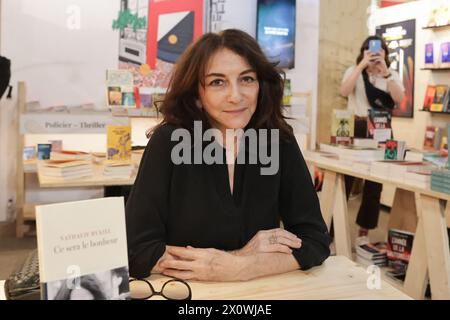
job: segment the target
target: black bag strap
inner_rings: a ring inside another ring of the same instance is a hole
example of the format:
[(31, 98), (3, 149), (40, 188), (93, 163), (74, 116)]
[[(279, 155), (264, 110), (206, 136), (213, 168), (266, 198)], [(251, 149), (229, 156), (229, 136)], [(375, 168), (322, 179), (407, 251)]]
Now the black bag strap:
[(379, 89), (372, 84), (369, 79), (369, 75), (365, 69), (362, 74), (364, 81), (366, 95), (369, 103), (372, 108), (377, 109), (391, 110), (395, 108), (395, 103), (390, 94), (384, 91)]
[(11, 76), (11, 64), (10, 60), (2, 56), (0, 56), (0, 99), (2, 98), (5, 92), (9, 86), (9, 84)]

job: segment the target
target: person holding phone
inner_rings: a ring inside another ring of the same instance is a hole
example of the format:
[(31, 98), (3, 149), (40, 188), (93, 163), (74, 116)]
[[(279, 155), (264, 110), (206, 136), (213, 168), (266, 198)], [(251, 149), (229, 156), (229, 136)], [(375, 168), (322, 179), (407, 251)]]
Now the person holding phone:
[[(348, 99), (348, 109), (354, 112), (355, 116), (355, 138), (368, 138), (367, 125), (369, 110), (373, 108), (378, 109), (391, 110), (403, 100), (405, 90), (398, 74), (395, 70), (390, 69), (389, 50), (385, 42), (381, 37), (375, 36), (370, 36), (363, 43), (356, 61), (356, 65), (348, 68), (344, 75), (340, 89), (340, 94)], [(362, 202), (358, 214), (356, 223), (360, 226), (359, 236), (367, 236), (368, 230), (376, 228), (378, 223), (382, 185), (371, 181), (366, 181), (364, 185)], [(354, 178), (349, 176), (345, 176), (347, 200), (353, 185)]]

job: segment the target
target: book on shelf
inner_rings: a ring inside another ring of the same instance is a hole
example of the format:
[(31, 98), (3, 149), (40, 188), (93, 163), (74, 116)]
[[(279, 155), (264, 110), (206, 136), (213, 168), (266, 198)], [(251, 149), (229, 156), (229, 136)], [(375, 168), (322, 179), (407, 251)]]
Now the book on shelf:
[(430, 111), (437, 112), (443, 112), (444, 110), (444, 99), (447, 92), (449, 88), (447, 85), (437, 85), (436, 87), (436, 91), (435, 96), (433, 102), (430, 107)]
[(381, 110), (369, 109), (368, 126), (368, 133), (370, 138), (372, 138), (378, 142), (384, 142), (387, 140), (391, 139), (392, 135), (392, 128), (391, 123), (392, 115), (390, 111), (386, 110)]
[(136, 107), (134, 84), (133, 75), (131, 71), (125, 70), (107, 70), (106, 73), (107, 101), (109, 107), (113, 106), (115, 107), (132, 108)]
[(49, 143), (52, 145), (51, 150), (53, 152), (59, 152), (63, 150), (63, 141), (61, 140), (49, 140)]
[(435, 147), (435, 140), (437, 136), (438, 128), (434, 126), (427, 126), (425, 131), (425, 135), (424, 139), (423, 148), (426, 150), (436, 150)]
[(131, 152), (132, 148), (131, 143), (131, 126), (121, 126), (107, 125), (107, 160), (131, 160)]
[(124, 204), (123, 198), (116, 198), (112, 197), (92, 200), (37, 206), (36, 210), (36, 223), (41, 291), (41, 299), (46, 300), (119, 300), (130, 299), (129, 280)]
[(450, 99), (450, 90), (449, 88), (446, 92), (444, 97), (443, 100), (442, 105), (443, 103), (443, 112), (449, 112), (450, 110), (449, 111)]
[(430, 111), (431, 106), (433, 103), (436, 92), (436, 86), (432, 85), (428, 85), (425, 93), (425, 97), (423, 106), (423, 110)]
[(50, 159), (52, 145), (47, 143), (48, 144), (38, 144), (37, 147), (37, 156), (39, 160), (46, 160)]
[(38, 168), (39, 174), (49, 177), (65, 179), (66, 180), (72, 179), (76, 179), (93, 175), (93, 167), (91, 161), (77, 160), (47, 160), (39, 163)]
[(349, 145), (352, 143), (352, 139), (354, 135), (354, 115), (352, 111), (347, 110), (343, 110), (333, 109), (332, 113), (331, 132), (331, 137), (330, 142), (333, 144), (338, 144)]
[(406, 150), (406, 142), (404, 141), (390, 140), (386, 140), (385, 146), (385, 150), (384, 159), (387, 160), (403, 160)]
[(36, 150), (36, 146), (25, 146), (23, 149), (23, 160), (31, 160), (36, 159), (37, 155)]
[(441, 43), (441, 56), (440, 67), (442, 68), (446, 68), (450, 67), (450, 42), (446, 41), (448, 42), (445, 42)]
[(425, 45), (425, 66), (427, 67), (431, 67), (431, 68), (435, 66), (435, 48), (434, 43), (428, 43), (426, 44)]

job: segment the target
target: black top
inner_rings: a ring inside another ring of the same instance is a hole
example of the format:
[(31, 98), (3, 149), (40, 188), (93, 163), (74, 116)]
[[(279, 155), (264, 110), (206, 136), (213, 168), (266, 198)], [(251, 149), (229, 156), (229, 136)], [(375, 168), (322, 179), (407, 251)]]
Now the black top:
[(294, 249), (293, 254), (303, 270), (321, 264), (329, 255), (330, 238), (320, 210), (319, 202), (303, 157), (295, 139), (290, 142), (281, 142), (279, 147), (280, 163), (278, 172), (274, 175), (260, 175), (261, 164), (235, 164), (234, 193), (230, 192), (227, 164), (200, 165), (188, 164), (175, 165), (171, 160), (172, 147), (179, 142), (171, 142), (171, 134), (176, 127), (165, 124), (154, 132), (145, 150), (135, 182), (126, 205), (126, 217), (130, 274), (134, 277), (146, 277), (165, 251), (165, 245), (184, 246), (188, 245), (199, 248), (214, 248), (224, 250), (236, 250), (242, 248), (258, 231), (279, 228), (281, 219), (285, 228), (302, 239), (301, 249)]

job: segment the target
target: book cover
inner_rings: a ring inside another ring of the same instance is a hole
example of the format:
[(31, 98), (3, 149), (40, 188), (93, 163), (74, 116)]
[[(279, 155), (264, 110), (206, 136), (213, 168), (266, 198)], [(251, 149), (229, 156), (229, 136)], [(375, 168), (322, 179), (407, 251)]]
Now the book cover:
[(132, 72), (125, 70), (106, 70), (106, 80), (107, 96), (108, 106), (116, 107), (121, 106), (127, 108), (135, 107), (136, 103), (134, 93), (134, 81)]
[(450, 98), (450, 90), (449, 88), (446, 92), (446, 93), (443, 100), (443, 112), (449, 112)]
[(392, 134), (392, 130), (391, 123), (392, 115), (390, 111), (386, 110), (381, 110), (369, 109), (368, 126), (368, 134), (370, 138), (372, 138), (378, 142), (384, 142), (387, 140), (391, 139)]
[(107, 126), (107, 160), (131, 160), (131, 126)]
[(430, 108), (434, 100), (434, 99), (436, 92), (436, 86), (432, 85), (428, 85), (426, 90), (424, 102), (423, 106), (423, 110), (431, 111), (430, 110)]
[(388, 232), (387, 253), (388, 259), (401, 260), (405, 262), (409, 262), (410, 257), (412, 249), (414, 238), (414, 233), (402, 230), (394, 229), (390, 229)]
[(434, 144), (436, 133), (436, 129), (438, 129), (434, 126), (427, 126), (426, 128), (423, 146), (425, 150), (434, 150)]
[(441, 44), (441, 67), (450, 67), (450, 42), (445, 42)]
[(443, 106), (445, 96), (448, 90), (448, 86), (446, 85), (440, 85), (436, 86), (436, 91), (435, 95), (434, 100), (430, 108), (430, 111), (439, 112), (443, 112), (443, 110), (444, 104)]
[(283, 105), (287, 106), (291, 105), (292, 92), (291, 87), (291, 80), (289, 79), (285, 79), (284, 83), (283, 100)]
[(34, 146), (25, 146), (23, 150), (23, 160), (32, 160), (36, 158), (36, 147)]
[(434, 66), (434, 44), (432, 43), (427, 43), (429, 44), (425, 44), (425, 65), (428, 66)]
[(353, 112), (346, 110), (333, 109), (332, 113), (331, 132), (331, 144), (338, 144), (349, 145), (352, 143), (352, 139), (354, 135), (354, 116)]
[(41, 297), (45, 300), (106, 300), (125, 299), (129, 298), (127, 243), (125, 223), (124, 202), (123, 198), (104, 198), (100, 199), (36, 206), (36, 223), (41, 289)]
[(385, 152), (384, 159), (387, 160), (399, 160), (398, 157), (398, 142), (395, 140), (387, 140), (386, 143), (385, 148)]
[(37, 151), (38, 159), (41, 160), (46, 160), (50, 159), (51, 149), (52, 145), (50, 144), (38, 144)]

